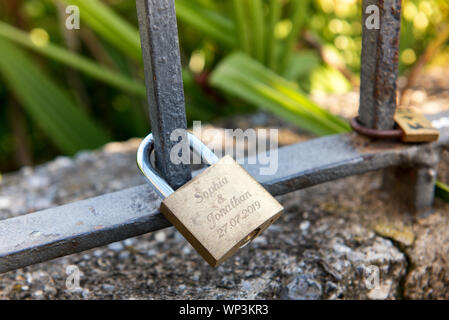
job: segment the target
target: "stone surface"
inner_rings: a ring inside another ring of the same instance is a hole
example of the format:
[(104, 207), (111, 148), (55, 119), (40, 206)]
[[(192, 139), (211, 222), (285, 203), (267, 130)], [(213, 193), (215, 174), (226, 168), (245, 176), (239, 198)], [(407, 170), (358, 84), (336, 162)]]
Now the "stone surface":
[(449, 262), (449, 210), (446, 210), (446, 214), (435, 214), (419, 222), (416, 227), (417, 239), (414, 245), (406, 249), (406, 253), (410, 260), (410, 269), (405, 280), (404, 287), (404, 292), (407, 297), (413, 299), (449, 299)]
[[(378, 299), (417, 298), (448, 298), (445, 288), (448, 284), (448, 205), (437, 200), (436, 214), (417, 223), (402, 219), (394, 200), (378, 190), (381, 173), (371, 173), (325, 184), (279, 197), (286, 209), (284, 216), (261, 236), (216, 270), (209, 267), (175, 229), (171, 228), (49, 262), (0, 275), (0, 297), (4, 299), (46, 299), (50, 298), (69, 299), (118, 299), (203, 298), (220, 299), (227, 298), (250, 299)], [(107, 145), (103, 150), (90, 153), (81, 153), (73, 159), (61, 158), (35, 169), (26, 168), (17, 173), (6, 175), (0, 185), (0, 197), (5, 205), (0, 210), (1, 219), (144, 183), (135, 166), (135, 153), (139, 140), (132, 141)], [(380, 224), (397, 226), (399, 222), (413, 233), (413, 242), (400, 240), (394, 239), (395, 233), (378, 232)], [(67, 266), (76, 265), (80, 271), (80, 288), (71, 291), (67, 287)], [(372, 289), (377, 271), (379, 275), (377, 285)]]

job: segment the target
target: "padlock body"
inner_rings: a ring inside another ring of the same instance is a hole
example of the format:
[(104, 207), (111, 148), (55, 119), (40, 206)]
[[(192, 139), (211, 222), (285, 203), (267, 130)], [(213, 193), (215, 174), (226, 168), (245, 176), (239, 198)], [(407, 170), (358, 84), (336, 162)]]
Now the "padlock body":
[(283, 208), (281, 204), (256, 181), (251, 175), (229, 156), (225, 156), (218, 162), (201, 173), (164, 200), (161, 205), (161, 211), (164, 215), (181, 233), (212, 267), (216, 267), (236, 252), (240, 247), (260, 234), (281, 215)]
[(433, 127), (431, 122), (424, 116), (409, 109), (397, 108), (395, 115), (395, 121), (399, 127), (403, 131), (402, 141), (407, 142), (430, 142), (438, 140), (439, 136), (439, 130)]

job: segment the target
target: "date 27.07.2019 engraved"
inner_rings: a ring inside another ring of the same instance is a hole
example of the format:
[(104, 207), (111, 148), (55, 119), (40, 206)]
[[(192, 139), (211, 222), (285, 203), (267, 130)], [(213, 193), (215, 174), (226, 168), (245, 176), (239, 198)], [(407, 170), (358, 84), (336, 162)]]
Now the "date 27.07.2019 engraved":
[[(244, 220), (254, 213), (261, 209), (261, 204), (258, 200), (248, 205), (245, 205), (252, 196), (250, 192), (246, 192), (238, 197), (234, 196), (227, 202), (229, 203), (225, 205), (217, 211), (212, 212), (207, 215), (207, 220), (210, 225), (210, 229), (216, 229), (220, 239), (224, 237), (230, 229), (231, 230), (237, 227)], [(218, 224), (227, 217), (229, 217), (230, 213), (236, 209), (243, 207), (239, 212), (239, 213), (233, 216), (224, 223)]]
[(245, 219), (252, 213), (258, 211), (261, 207), (261, 205), (259, 201), (255, 201), (255, 202), (251, 204), (251, 205), (244, 209), (242, 211), (232, 218), (227, 222), (217, 229), (217, 233), (218, 233), (220, 239), (224, 237), (228, 230), (228, 225), (230, 230), (231, 229), (237, 226), (240, 222), (240, 221)]

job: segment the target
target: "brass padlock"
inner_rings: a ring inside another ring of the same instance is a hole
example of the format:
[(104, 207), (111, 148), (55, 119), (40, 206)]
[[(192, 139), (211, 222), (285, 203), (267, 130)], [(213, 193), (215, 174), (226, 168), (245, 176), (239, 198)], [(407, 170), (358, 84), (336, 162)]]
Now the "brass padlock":
[(219, 160), (199, 139), (188, 133), (190, 147), (202, 157), (210, 166), (175, 192), (161, 177), (157, 175), (150, 161), (150, 156), (153, 146), (153, 138), (151, 134), (144, 139), (138, 150), (138, 166), (149, 183), (163, 199), (160, 210), (164, 215), (212, 267), (216, 267), (232, 255), (241, 247), (259, 235), (281, 215), (283, 211), (282, 205), (230, 156), (226, 156)]
[(409, 109), (403, 108), (397, 108), (394, 119), (399, 128), (402, 130), (402, 136), (401, 140), (405, 142), (430, 142), (438, 140), (439, 136), (439, 131), (433, 127), (431, 122), (426, 118), (424, 116)]

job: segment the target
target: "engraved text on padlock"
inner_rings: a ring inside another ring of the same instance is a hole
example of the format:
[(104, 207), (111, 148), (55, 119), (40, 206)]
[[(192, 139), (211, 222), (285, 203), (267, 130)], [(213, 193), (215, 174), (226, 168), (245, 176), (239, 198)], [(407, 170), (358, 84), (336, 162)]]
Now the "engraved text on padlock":
[(281, 215), (283, 208), (253, 177), (229, 156), (225, 156), (219, 162), (212, 166), (183, 186), (162, 202), (161, 211), (167, 218), (183, 235), (210, 265), (215, 267), (234, 254), (240, 247), (260, 234)]
[(229, 156), (225, 156), (220, 160), (200, 141), (192, 135), (188, 134), (191, 147), (203, 157), (211, 166), (180, 188), (175, 192), (156, 173), (149, 160), (149, 154), (153, 146), (151, 133), (142, 143), (139, 148), (137, 162), (142, 172), (158, 194), (162, 197), (161, 211), (164, 215), (183, 235), (211, 266), (216, 267), (236, 252), (240, 247), (260, 234), (281, 215), (283, 208), (270, 193), (265, 190), (251, 175)]

